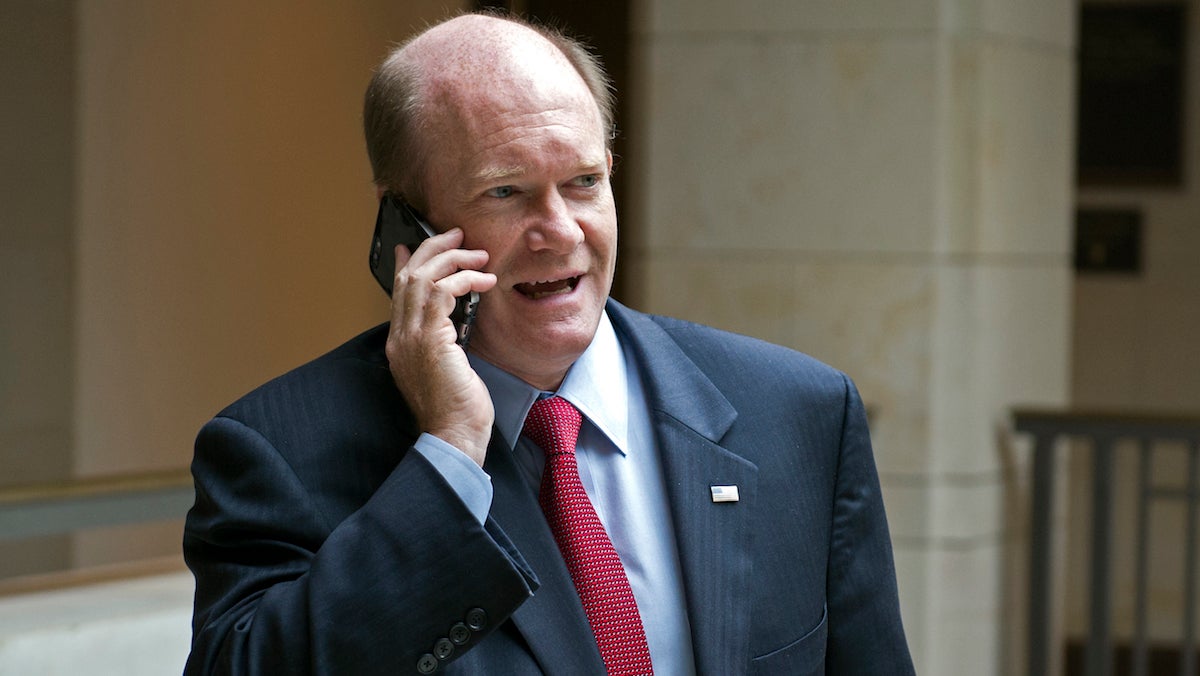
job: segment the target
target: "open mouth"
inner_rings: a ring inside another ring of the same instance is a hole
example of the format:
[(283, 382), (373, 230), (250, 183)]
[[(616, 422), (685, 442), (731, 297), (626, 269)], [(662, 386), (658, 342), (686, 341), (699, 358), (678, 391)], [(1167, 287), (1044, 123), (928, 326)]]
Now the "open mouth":
[(576, 276), (564, 279), (549, 281), (541, 281), (529, 283), (522, 283), (514, 285), (514, 289), (523, 295), (533, 300), (537, 300), (547, 297), (571, 292), (579, 282), (580, 277)]

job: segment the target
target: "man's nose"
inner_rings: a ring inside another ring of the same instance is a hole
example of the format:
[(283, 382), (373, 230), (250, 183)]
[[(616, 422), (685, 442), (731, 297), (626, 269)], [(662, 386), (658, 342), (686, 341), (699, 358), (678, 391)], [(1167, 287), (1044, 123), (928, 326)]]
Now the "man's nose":
[(530, 249), (535, 251), (548, 250), (563, 253), (571, 252), (583, 242), (584, 234), (569, 204), (557, 190), (551, 190), (536, 202), (535, 213), (531, 214), (531, 224), (525, 234)]

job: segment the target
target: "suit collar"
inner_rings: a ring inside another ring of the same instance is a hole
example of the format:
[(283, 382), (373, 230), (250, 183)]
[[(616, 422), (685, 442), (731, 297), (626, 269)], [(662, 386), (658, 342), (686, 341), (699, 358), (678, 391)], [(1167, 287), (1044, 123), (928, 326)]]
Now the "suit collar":
[(652, 410), (672, 418), (702, 437), (715, 443), (720, 441), (738, 416), (736, 410), (702, 370), (681, 350), (675, 339), (649, 316), (631, 311), (616, 301), (610, 300), (606, 308), (622, 343), (631, 348), (645, 384), (648, 402)]

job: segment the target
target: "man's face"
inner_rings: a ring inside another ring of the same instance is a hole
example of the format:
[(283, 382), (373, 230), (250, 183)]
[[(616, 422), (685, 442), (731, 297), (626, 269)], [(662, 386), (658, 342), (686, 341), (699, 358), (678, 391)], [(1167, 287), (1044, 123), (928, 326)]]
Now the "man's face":
[(610, 185), (611, 161), (597, 108), (586, 87), (573, 70), (551, 68), (524, 87), (507, 82), (481, 91), (458, 91), (433, 98), (425, 183), (427, 217), (440, 231), (460, 226), (465, 234), (464, 248), (487, 250), (490, 258), (485, 270), (498, 276), (497, 286), (483, 295), (472, 337), (471, 351), (543, 390), (554, 388), (592, 339), (610, 289), (615, 266), (617, 231), (615, 208)]

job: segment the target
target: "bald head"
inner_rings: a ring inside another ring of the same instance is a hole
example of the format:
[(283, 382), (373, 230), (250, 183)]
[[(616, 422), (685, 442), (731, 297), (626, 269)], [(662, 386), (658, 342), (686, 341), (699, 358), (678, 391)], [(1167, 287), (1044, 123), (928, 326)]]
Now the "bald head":
[(539, 72), (556, 68), (573, 69), (565, 54), (542, 35), (525, 25), (493, 16), (476, 14), (460, 16), (437, 25), (416, 37), (396, 54), (396, 58), (409, 60), (420, 73), (419, 86), (426, 89), (425, 98), (466, 90), (482, 96), (497, 89), (523, 88), (536, 85)]
[(604, 143), (611, 143), (614, 104), (609, 82), (598, 60), (582, 44), (548, 28), (490, 14), (466, 14), (437, 24), (397, 47), (380, 66), (368, 87), (364, 105), (364, 131), (376, 185), (403, 196), (419, 208), (426, 202), (422, 177), (430, 153), (435, 153), (440, 129), (460, 127), (464, 119), (504, 116), (531, 102), (544, 108), (569, 103), (583, 95), (599, 116), (601, 128), (609, 131)]

